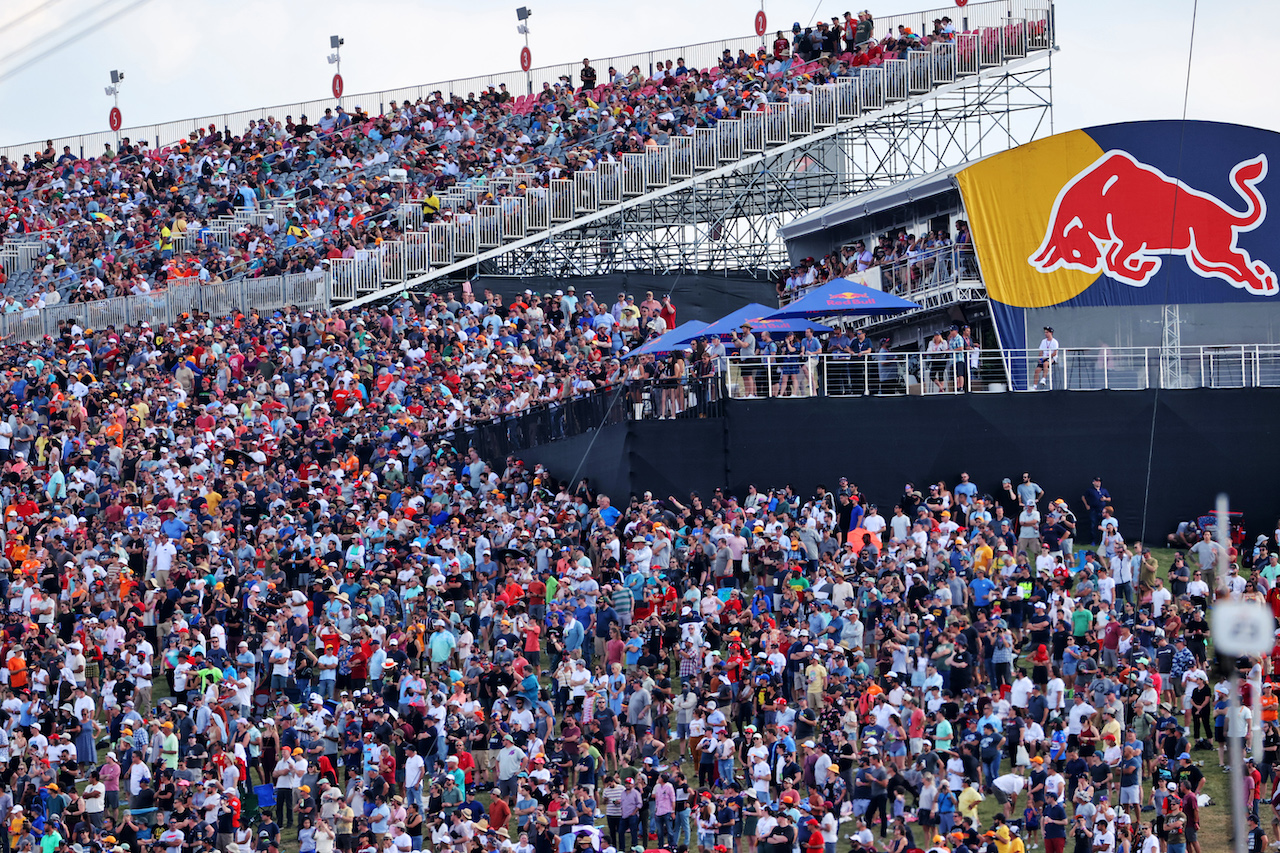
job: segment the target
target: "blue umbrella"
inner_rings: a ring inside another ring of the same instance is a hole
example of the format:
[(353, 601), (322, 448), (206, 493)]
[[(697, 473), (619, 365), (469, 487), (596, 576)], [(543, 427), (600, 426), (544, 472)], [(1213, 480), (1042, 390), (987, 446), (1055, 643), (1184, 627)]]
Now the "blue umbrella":
[(682, 342), (714, 336), (727, 341), (739, 330), (743, 323), (750, 323), (754, 335), (767, 330), (771, 335), (791, 332), (802, 332), (810, 328), (817, 334), (832, 332), (829, 327), (800, 318), (777, 318), (770, 316), (774, 310), (757, 303), (750, 303), (693, 334), (686, 335)]
[(649, 341), (627, 354), (626, 358), (647, 354), (666, 354), (681, 348), (681, 344), (695, 337), (708, 324), (698, 320), (689, 320), (664, 334)]
[(845, 278), (837, 278), (813, 290), (797, 300), (771, 313), (769, 318), (806, 318), (830, 316), (893, 314), (920, 308), (917, 304), (894, 295), (862, 285)]

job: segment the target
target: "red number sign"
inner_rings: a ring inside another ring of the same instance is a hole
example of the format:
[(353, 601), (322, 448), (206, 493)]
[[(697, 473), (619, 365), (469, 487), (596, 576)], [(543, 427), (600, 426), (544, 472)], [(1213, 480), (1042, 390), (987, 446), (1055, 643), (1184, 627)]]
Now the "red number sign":
[(109, 113), (109, 126), (112, 131), (119, 131), (122, 126), (122, 114), (118, 107), (113, 107)]
[(527, 72), (531, 69), (531, 50), (526, 46), (521, 49), (520, 56), (520, 67), (522, 71)]
[(342, 76), (339, 74), (335, 74), (332, 80), (332, 93), (335, 98), (341, 98), (344, 90), (344, 82)]
[(754, 21), (755, 32), (758, 37), (763, 37), (767, 29), (767, 19), (765, 11), (761, 10), (756, 13)]

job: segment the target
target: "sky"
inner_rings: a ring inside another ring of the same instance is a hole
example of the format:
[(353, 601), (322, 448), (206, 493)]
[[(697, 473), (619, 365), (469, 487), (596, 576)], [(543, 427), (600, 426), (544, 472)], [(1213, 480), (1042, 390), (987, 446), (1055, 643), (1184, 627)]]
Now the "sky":
[[(0, 7), (0, 146), (106, 130), (111, 99), (103, 93), (112, 68), (126, 72), (119, 98), (125, 127), (326, 97), (334, 68), (326, 62), (330, 34), (343, 35), (342, 66), (347, 93), (367, 92), (516, 69), (523, 37), (516, 32), (516, 5), (527, 4), (533, 11), (530, 41), (535, 66), (599, 55), (646, 50), (749, 34), (759, 0), (659, 0), (601, 7), (568, 0), (474, 0), (463, 4), (426, 0), (309, 0), (223, 0), (217, 4), (156, 2), (152, 0), (5, 0)], [(1056, 7), (1058, 53), (1053, 58), (1054, 130), (1059, 132), (1113, 121), (1181, 118), (1194, 0), (1067, 0)], [(1274, 15), (1273, 6), (1260, 0), (1220, 1), (1198, 9), (1187, 112), (1188, 118), (1237, 122), (1280, 130), (1272, 86), (1280, 76), (1280, 51), (1241, 42), (1240, 31), (1255, 30)], [(771, 28), (843, 13), (849, 7), (834, 0), (821, 0), (816, 7), (764, 0)], [(88, 36), (19, 70), (18, 66), (82, 31)], [(871, 7), (877, 15), (914, 11), (919, 0), (899, 0), (901, 6)]]

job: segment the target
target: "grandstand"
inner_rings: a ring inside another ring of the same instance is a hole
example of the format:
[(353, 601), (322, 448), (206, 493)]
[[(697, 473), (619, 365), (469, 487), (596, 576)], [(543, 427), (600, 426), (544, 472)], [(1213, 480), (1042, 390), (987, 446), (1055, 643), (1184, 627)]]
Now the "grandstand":
[[(767, 271), (786, 262), (777, 227), (851, 193), (873, 188), (1034, 137), (1051, 100), (1045, 59), (1052, 48), (1051, 10), (1001, 2), (970, 4), (955, 33), (918, 37), (951, 8), (879, 19), (876, 33), (914, 32), (805, 62), (797, 58), (770, 67), (718, 67), (715, 57), (738, 50), (754, 52), (762, 41), (752, 36), (595, 61), (600, 68), (638, 68), (584, 92), (555, 84), (577, 65), (535, 69), (536, 93), (501, 99), (499, 89), (524, 85), (519, 72), (124, 130), (123, 139), (171, 140), (163, 147), (134, 146), (102, 159), (81, 159), (114, 138), (97, 134), (5, 149), (0, 165), (22, 228), (6, 236), (0, 257), (16, 307), (4, 307), (5, 334), (34, 334), (72, 311), (128, 323), (140, 310), (158, 318), (192, 308), (355, 305), (440, 279), (473, 275), (576, 275), (625, 270)], [(655, 74), (667, 56), (685, 58), (690, 72), (674, 78)], [(66, 213), (68, 193), (98, 202), (97, 210)], [(145, 218), (141, 201), (158, 197), (171, 202)], [(316, 118), (336, 109), (334, 125)], [(436, 195), (423, 213), (428, 186)], [(377, 118), (362, 106), (377, 103)]]

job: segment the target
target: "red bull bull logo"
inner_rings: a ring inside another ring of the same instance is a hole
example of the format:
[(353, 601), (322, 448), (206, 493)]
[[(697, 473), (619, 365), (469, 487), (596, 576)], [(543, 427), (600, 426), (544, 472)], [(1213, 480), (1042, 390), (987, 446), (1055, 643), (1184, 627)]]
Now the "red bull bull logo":
[(1027, 261), (1042, 274), (1062, 269), (1105, 274), (1120, 282), (1137, 287), (1145, 286), (1160, 269), (1165, 255), (1182, 255), (1191, 271), (1204, 278), (1218, 278), (1255, 295), (1276, 295), (1279, 290), (1276, 273), (1263, 261), (1255, 260), (1237, 245), (1240, 234), (1257, 228), (1266, 218), (1266, 202), (1256, 187), (1266, 176), (1268, 166), (1265, 154), (1238, 163), (1230, 171), (1230, 182), (1245, 204), (1241, 213), (1210, 194), (1199, 191), (1120, 150), (1110, 150), (1072, 178), (1058, 191), (1043, 242)]
[(834, 293), (827, 297), (828, 304), (834, 306), (840, 306), (864, 304), (870, 304), (874, 303), (874, 298), (869, 294), (857, 292), (847, 292)]

